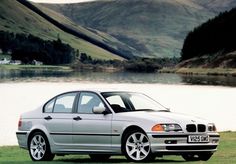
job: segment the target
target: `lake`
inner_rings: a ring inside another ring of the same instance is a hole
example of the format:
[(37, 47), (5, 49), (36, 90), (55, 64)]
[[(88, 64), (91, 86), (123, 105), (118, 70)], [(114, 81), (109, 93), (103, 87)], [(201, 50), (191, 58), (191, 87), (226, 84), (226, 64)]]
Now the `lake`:
[[(84, 72), (71, 75), (70, 73), (59, 73), (54, 76), (50, 73), (46, 77), (45, 72), (37, 73), (22, 74), (18, 75), (19, 71), (15, 76), (7, 74), (1, 75), (0, 90), (0, 107), (1, 117), (0, 122), (1, 126), (0, 145), (16, 145), (17, 143), (15, 133), (17, 129), (17, 123), (21, 113), (29, 111), (34, 109), (56, 94), (66, 91), (84, 89), (109, 90), (114, 90), (135, 91), (145, 93), (163, 104), (174, 112), (187, 114), (205, 118), (213, 122), (215, 122), (219, 131), (225, 131), (227, 130), (236, 131), (236, 112), (235, 108), (236, 88), (234, 85), (225, 86), (212, 86), (207, 81), (220, 81), (219, 77), (211, 77), (207, 80), (200, 81), (204, 77), (199, 76), (197, 81), (202, 82), (196, 83), (190, 82), (192, 77), (188, 77), (187, 82), (182, 76), (174, 74), (146, 74), (124, 73), (104, 73)], [(229, 84), (233, 84), (232, 80)], [(199, 84), (197, 85), (189, 85), (191, 84)], [(222, 85), (222, 83), (217, 84)]]
[(114, 73), (106, 72), (94, 72), (90, 71), (82, 72), (69, 72), (42, 70), (41, 71), (37, 70), (6, 70), (0, 69), (0, 83), (11, 82), (32, 82), (37, 81), (56, 82), (60, 81), (65, 82), (77, 82), (86, 81), (95, 82), (118, 83), (148, 83), (171, 84), (179, 84), (202, 85), (210, 85), (225, 86), (229, 86), (236, 87), (236, 77), (228, 76), (224, 76), (190, 75), (177, 74), (155, 73), (141, 73), (119, 72), (112, 72)]

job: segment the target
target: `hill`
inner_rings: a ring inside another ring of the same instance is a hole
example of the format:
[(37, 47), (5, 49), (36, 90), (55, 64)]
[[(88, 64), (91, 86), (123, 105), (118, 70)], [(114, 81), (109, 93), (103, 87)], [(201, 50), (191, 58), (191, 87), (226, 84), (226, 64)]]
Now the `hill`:
[(103, 0), (88, 3), (68, 4), (44, 4), (45, 7), (48, 7), (64, 15), (85, 28), (92, 28), (109, 34), (115, 37), (119, 40), (133, 48), (133, 54), (137, 56), (154, 57), (179, 57), (184, 39), (188, 33), (190, 31), (195, 27), (216, 15), (216, 11), (207, 8), (207, 4), (203, 1), (199, 2), (195, 0), (129, 0)]
[(193, 67), (201, 66), (208, 67), (224, 67), (228, 68), (230, 67), (236, 68), (236, 58), (235, 54), (236, 48), (235, 42), (236, 34), (235, 28), (236, 30), (236, 8), (233, 9), (220, 14), (213, 19), (211, 19), (196, 28), (191, 32), (187, 36), (184, 42), (181, 59), (184, 60), (180, 66), (184, 66), (184, 67), (188, 66)]
[(236, 7), (236, 0), (193, 0), (195, 4), (196, 3), (197, 3), (207, 9), (213, 12), (217, 13), (232, 9), (234, 7)]
[[(73, 48), (77, 49), (81, 52), (84, 52), (95, 58), (108, 60), (106, 59), (117, 59), (122, 60), (122, 58), (98, 46), (96, 46), (80, 38), (74, 36), (65, 32), (54, 25), (45, 19), (28, 8), (21, 4), (17, 1), (13, 0), (9, 1), (10, 0), (2, 0), (0, 4), (0, 13), (1, 11), (0, 20), (0, 30), (3, 31), (18, 33), (29, 34), (39, 37), (45, 40), (57, 40), (58, 36), (65, 43), (70, 44)], [(57, 15), (58, 19), (65, 19), (62, 15)]]
[(87, 36), (104, 44), (106, 44), (111, 47), (118, 51), (120, 51), (120, 55), (123, 56), (125, 57), (123, 58), (132, 58), (133, 55), (132, 52), (134, 49), (128, 45), (122, 42), (108, 34), (98, 30), (90, 28), (85, 28), (77, 24), (68, 18), (61, 14), (41, 5), (42, 4), (33, 3), (33, 5), (40, 9), (42, 11), (49, 16), (58, 21), (62, 24), (69, 28), (86, 35)]

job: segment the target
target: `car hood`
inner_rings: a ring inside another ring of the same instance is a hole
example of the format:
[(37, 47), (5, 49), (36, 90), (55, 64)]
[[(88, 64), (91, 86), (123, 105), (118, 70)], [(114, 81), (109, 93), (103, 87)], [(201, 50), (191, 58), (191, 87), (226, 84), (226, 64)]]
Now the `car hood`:
[(134, 112), (129, 112), (121, 113), (117, 113), (117, 118), (122, 119), (122, 118), (126, 120), (128, 119), (131, 121), (135, 121), (148, 120), (157, 123), (174, 123), (182, 125), (191, 124), (207, 124), (207, 120), (197, 117), (187, 115), (178, 113), (168, 112), (162, 112), (154, 111), (156, 112), (150, 111), (138, 111)]

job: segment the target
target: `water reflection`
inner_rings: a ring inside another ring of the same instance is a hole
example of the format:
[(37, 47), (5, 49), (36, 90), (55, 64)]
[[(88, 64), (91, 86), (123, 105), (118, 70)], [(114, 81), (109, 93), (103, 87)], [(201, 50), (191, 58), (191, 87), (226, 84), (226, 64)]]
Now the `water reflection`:
[(236, 77), (228, 76), (220, 76), (204, 75), (181, 75), (182, 81), (182, 82), (186, 84), (197, 85), (209, 85), (224, 86), (228, 86), (235, 87), (236, 85)]
[(173, 84), (181, 84), (204, 85), (213, 85), (232, 86), (236, 86), (236, 77), (223, 76), (191, 75), (170, 74), (160, 73), (162, 74), (156, 73), (141, 73), (119, 72), (115, 72), (111, 73), (107, 72), (95, 72), (91, 71), (81, 72), (68, 72), (45, 70), (0, 70), (0, 83), (9, 82), (27, 82), (42, 81), (53, 82), (57, 81), (66, 82), (86, 81), (95, 82), (118, 83), (150, 83)]

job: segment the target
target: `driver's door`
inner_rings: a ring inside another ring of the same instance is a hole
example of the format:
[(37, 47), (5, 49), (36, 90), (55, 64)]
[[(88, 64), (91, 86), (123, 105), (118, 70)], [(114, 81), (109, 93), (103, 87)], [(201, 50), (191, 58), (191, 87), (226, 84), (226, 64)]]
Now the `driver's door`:
[(111, 124), (112, 114), (94, 114), (92, 110), (95, 107), (100, 107), (104, 106), (104, 104), (100, 97), (96, 93), (90, 92), (81, 92), (77, 104), (76, 111), (74, 115), (73, 124), (73, 135), (72, 139), (75, 146), (78, 151), (82, 150), (82, 151), (86, 150), (91, 152), (92, 151), (103, 151), (110, 150), (111, 146), (111, 136), (112, 138)]

